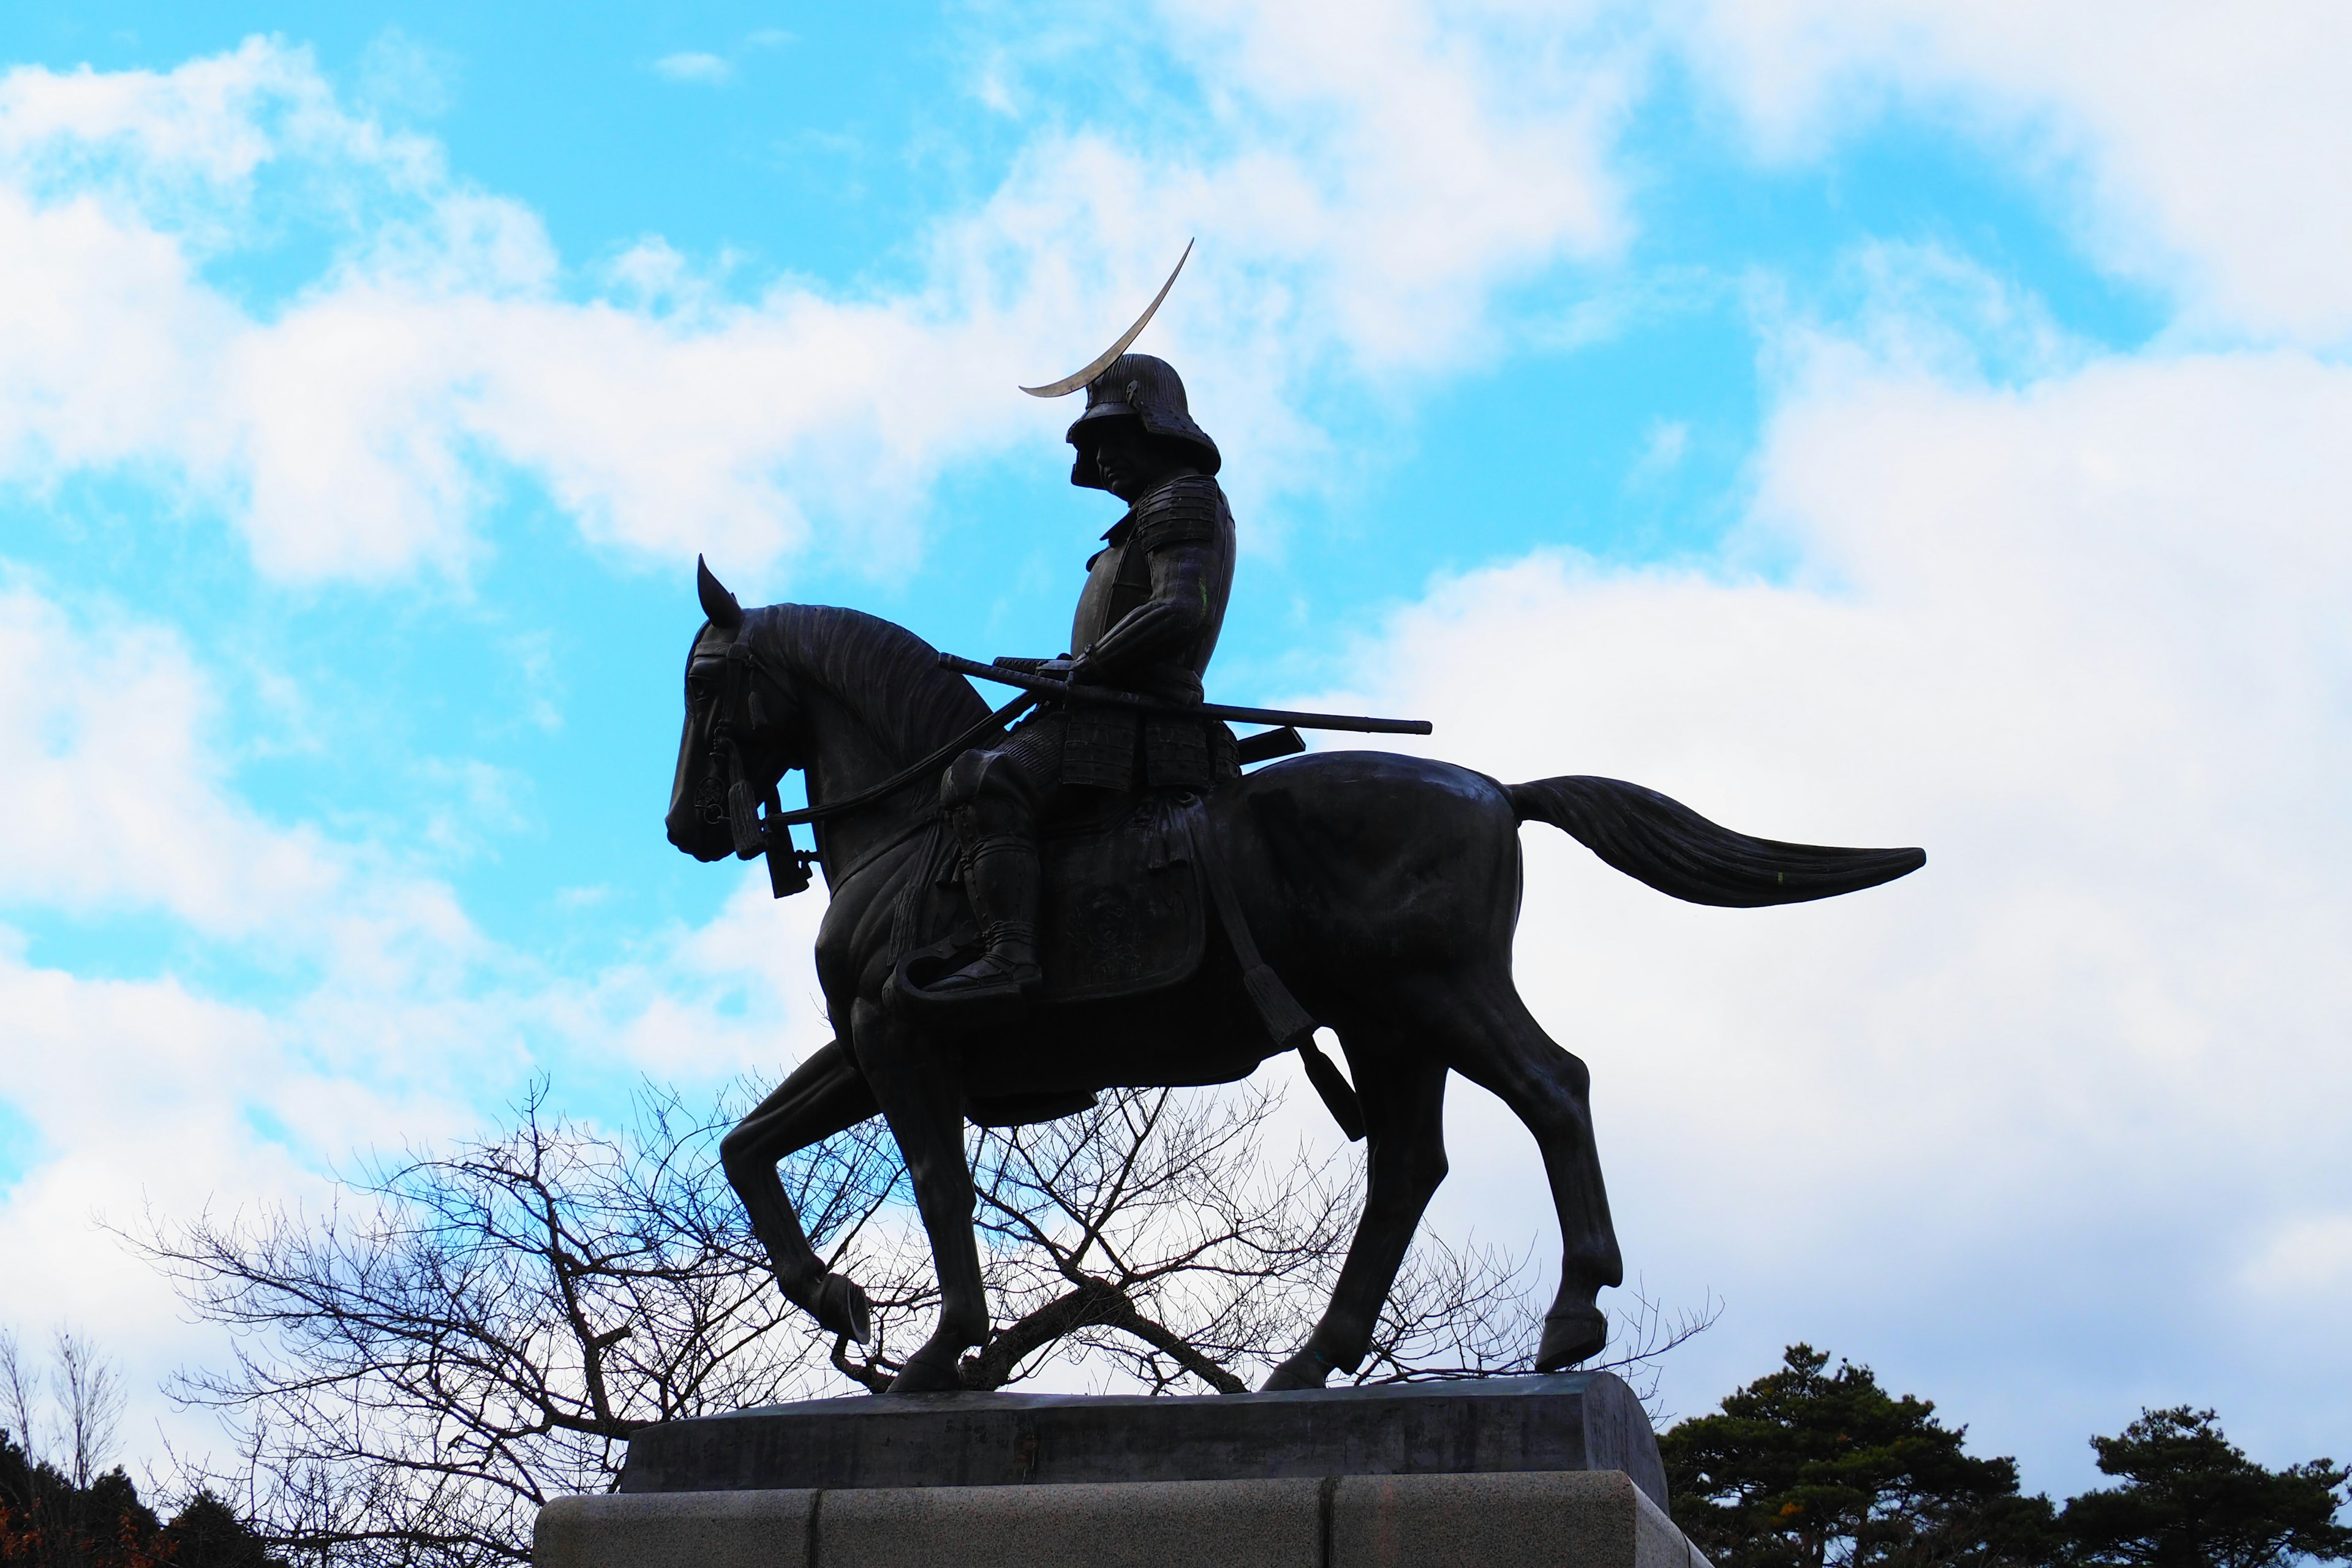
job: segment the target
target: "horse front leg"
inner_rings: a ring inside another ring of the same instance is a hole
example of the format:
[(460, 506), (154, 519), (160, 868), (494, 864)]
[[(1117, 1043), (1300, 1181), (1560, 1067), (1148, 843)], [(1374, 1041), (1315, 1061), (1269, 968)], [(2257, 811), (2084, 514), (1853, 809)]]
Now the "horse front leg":
[(721, 1141), (721, 1165), (769, 1258), (781, 1289), (787, 1299), (811, 1314), (824, 1330), (865, 1343), (870, 1334), (870, 1308), (863, 1289), (845, 1276), (829, 1271), (808, 1240), (776, 1171), (779, 1161), (878, 1114), (879, 1108), (845, 1048), (836, 1040), (814, 1052)]
[(963, 1352), (984, 1344), (991, 1322), (972, 1226), (976, 1195), (963, 1146), (964, 1100), (950, 1066), (921, 1034), (892, 1017), (876, 1003), (861, 1000), (854, 1010), (852, 1033), (860, 1061), (904, 1160), (930, 1246), (941, 1295), (940, 1315), (933, 1335), (907, 1360), (889, 1389), (893, 1394), (952, 1391), (962, 1387), (960, 1364)]
[(1348, 1053), (1366, 1119), (1369, 1169), (1365, 1205), (1331, 1300), (1306, 1346), (1276, 1368), (1262, 1386), (1265, 1391), (1322, 1386), (1334, 1370), (1354, 1371), (1369, 1349), (1381, 1312), (1425, 1209), (1449, 1169), (1444, 1147), (1443, 1099), (1447, 1068), (1439, 1059), (1387, 1058), (1352, 1050)]

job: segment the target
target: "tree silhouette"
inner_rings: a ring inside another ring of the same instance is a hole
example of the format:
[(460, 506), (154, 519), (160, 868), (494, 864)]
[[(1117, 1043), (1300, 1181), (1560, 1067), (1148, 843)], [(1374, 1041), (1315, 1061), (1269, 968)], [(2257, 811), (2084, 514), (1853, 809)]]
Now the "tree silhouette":
[(1887, 1394), (1868, 1367), (1843, 1362), (1830, 1372), (1828, 1355), (1801, 1343), (1788, 1347), (1781, 1368), (1726, 1397), (1718, 1413), (1683, 1421), (1662, 1436), (1675, 1521), (1718, 1568), (1897, 1568), (1910, 1564), (2037, 1564), (2050, 1562), (2058, 1545), (2047, 1499), (2020, 1496), (2013, 1459), (1973, 1458), (1963, 1451), (1964, 1429), (1943, 1426), (1927, 1400)]
[(2349, 1472), (2323, 1458), (2274, 1472), (2256, 1464), (2222, 1436), (2213, 1411), (2181, 1406), (2145, 1412), (2118, 1436), (2092, 1438), (2100, 1470), (2126, 1484), (2077, 1496), (2064, 1509), (2061, 1521), (2081, 1563), (2123, 1568), (2273, 1568), (2298, 1557), (2334, 1561), (2352, 1557), (2352, 1531), (2334, 1521)]
[[(122, 1468), (101, 1468), (121, 1405), (119, 1380), (110, 1363), (88, 1341), (60, 1331), (55, 1339), (49, 1378), (42, 1379), (22, 1356), (15, 1333), (0, 1330), (0, 1563), (12, 1568), (286, 1568), (246, 1521), (211, 1492), (197, 1490), (168, 1525), (162, 1524)], [(55, 1460), (42, 1456), (43, 1434), (54, 1444)]]
[[(180, 1379), (181, 1396), (224, 1410), (243, 1438), (239, 1463), (206, 1478), (254, 1505), (273, 1543), (347, 1562), (472, 1566), (528, 1562), (535, 1511), (553, 1496), (610, 1489), (632, 1434), (649, 1423), (887, 1385), (938, 1306), (930, 1258), (887, 1132), (869, 1122), (785, 1162), (780, 1173), (814, 1247), (867, 1290), (874, 1331), (864, 1346), (824, 1337), (784, 1300), (725, 1179), (718, 1146), (738, 1107), (691, 1117), (672, 1094), (646, 1090), (635, 1127), (607, 1132), (551, 1116), (536, 1093), (497, 1137), (378, 1164), (345, 1184), (341, 1205), (322, 1216), (281, 1210), (162, 1228), (133, 1239), (176, 1279), (199, 1315), (238, 1331), (236, 1361)], [(1056, 1365), (1098, 1383), (1166, 1392), (1231, 1391), (1297, 1342), (1323, 1305), (1354, 1225), (1359, 1153), (1284, 1158), (1265, 1148), (1275, 1097), (1243, 1091), (1118, 1091), (1073, 1119), (969, 1136), (987, 1285), (1000, 1318), (990, 1341), (963, 1363), (967, 1387), (1005, 1388)], [(1543, 1309), (1534, 1272), (1521, 1255), (1427, 1239), (1407, 1263), (1359, 1380), (1472, 1375), (1526, 1369)], [(1711, 1312), (1671, 1318), (1638, 1296), (1605, 1360), (1642, 1379), (1657, 1356), (1711, 1322)]]

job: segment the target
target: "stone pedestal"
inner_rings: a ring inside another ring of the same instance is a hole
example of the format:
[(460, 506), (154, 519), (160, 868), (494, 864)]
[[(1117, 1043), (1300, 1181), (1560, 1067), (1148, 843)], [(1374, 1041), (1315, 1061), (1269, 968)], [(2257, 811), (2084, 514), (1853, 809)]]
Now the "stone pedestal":
[(1706, 1568), (1665, 1516), (1664, 1471), (1639, 1402), (1608, 1373), (1570, 1374), (1398, 1387), (1183, 1398), (952, 1394), (820, 1401), (655, 1427), (635, 1438), (617, 1494), (556, 1500), (541, 1513), (535, 1560), (540, 1568), (890, 1568), (894, 1565), (1281, 1568)]

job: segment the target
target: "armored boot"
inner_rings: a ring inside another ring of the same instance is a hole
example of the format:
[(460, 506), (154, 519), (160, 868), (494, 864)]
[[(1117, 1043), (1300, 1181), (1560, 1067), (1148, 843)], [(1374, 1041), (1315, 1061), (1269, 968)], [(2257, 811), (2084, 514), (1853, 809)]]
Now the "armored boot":
[(965, 883), (986, 951), (975, 962), (923, 987), (927, 998), (945, 1002), (1014, 999), (1035, 989), (1042, 980), (1035, 925), (1039, 894), (1039, 853), (1034, 842), (1024, 836), (1000, 834), (974, 839), (966, 851)]

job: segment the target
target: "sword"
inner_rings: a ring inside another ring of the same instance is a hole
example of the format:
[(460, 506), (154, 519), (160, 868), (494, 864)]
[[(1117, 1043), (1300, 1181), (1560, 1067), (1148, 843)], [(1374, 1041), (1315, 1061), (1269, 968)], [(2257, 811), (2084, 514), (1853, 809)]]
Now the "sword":
[(1125, 708), (1139, 711), (1176, 716), (1212, 718), (1250, 723), (1370, 733), (1426, 735), (1434, 732), (1431, 721), (1272, 710), (1212, 703), (1184, 704), (1106, 688), (1071, 684), (1066, 680), (1026, 673), (1002, 664), (984, 664), (943, 652), (938, 655), (940, 666), (964, 675), (1024, 689), (1076, 704)]

